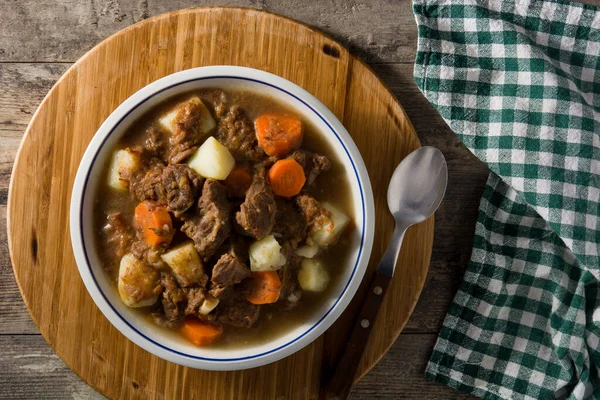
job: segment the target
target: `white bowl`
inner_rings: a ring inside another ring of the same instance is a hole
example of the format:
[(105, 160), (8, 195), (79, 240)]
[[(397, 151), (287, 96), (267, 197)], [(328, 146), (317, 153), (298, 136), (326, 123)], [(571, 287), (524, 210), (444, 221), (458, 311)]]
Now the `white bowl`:
[[(359, 151), (341, 122), (318, 100), (302, 88), (278, 76), (255, 69), (230, 66), (209, 66), (182, 71), (165, 77), (146, 86), (127, 99), (109, 116), (96, 133), (83, 156), (75, 179), (70, 208), (70, 228), (73, 250), (80, 274), (89, 293), (106, 318), (129, 339), (144, 349), (163, 359), (189, 367), (211, 370), (236, 370), (260, 366), (279, 360), (303, 348), (327, 330), (341, 314), (354, 295), (365, 273), (372, 248), (374, 231), (374, 203), (369, 177)], [(288, 105), (316, 127), (334, 149), (345, 168), (351, 188), (354, 211), (353, 218), (357, 245), (348, 259), (347, 265), (339, 265), (343, 270), (330, 297), (305, 322), (274, 340), (260, 345), (231, 349), (197, 347), (166, 333), (121, 303), (116, 292), (103, 271), (94, 241), (93, 218), (94, 194), (111, 149), (132, 123), (154, 106), (177, 94), (207, 87), (227, 88), (232, 87), (260, 92)]]

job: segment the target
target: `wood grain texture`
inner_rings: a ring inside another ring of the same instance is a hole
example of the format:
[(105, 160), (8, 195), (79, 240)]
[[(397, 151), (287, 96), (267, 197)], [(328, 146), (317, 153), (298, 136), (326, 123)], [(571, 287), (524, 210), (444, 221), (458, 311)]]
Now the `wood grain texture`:
[[(228, 9), (195, 9), (175, 13), (142, 22), (103, 42), (67, 72), (46, 98), (31, 121), (15, 164), (8, 204), (9, 247), (16, 276), (26, 303), (41, 333), (67, 365), (102, 393), (110, 397), (229, 398), (317, 398), (321, 365), (332, 365), (356, 303), (325, 336), (296, 354), (272, 365), (241, 372), (218, 373), (189, 369), (165, 362), (135, 346), (116, 331), (93, 305), (78, 276), (70, 248), (68, 235), (55, 233), (68, 231), (68, 207), (73, 178), (86, 145), (104, 119), (126, 98), (144, 85), (170, 73), (195, 66), (218, 64), (246, 65), (276, 73), (302, 86), (326, 104), (342, 121), (353, 137), (367, 165), (374, 188), (378, 231), (371, 266), (375, 267), (394, 228), (385, 206), (387, 183), (396, 163), (420, 145), (413, 128), (402, 109), (388, 90), (370, 70), (338, 44), (314, 30), (290, 20), (252, 10)], [(434, 223), (432, 219), (407, 231), (398, 269), (361, 364), (361, 373), (368, 371), (393, 343), (408, 319), (424, 283), (431, 252)]]

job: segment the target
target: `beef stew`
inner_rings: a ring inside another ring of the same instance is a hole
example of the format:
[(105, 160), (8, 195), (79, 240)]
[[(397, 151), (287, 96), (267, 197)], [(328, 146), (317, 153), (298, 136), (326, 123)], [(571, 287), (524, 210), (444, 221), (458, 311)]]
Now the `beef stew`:
[(172, 332), (199, 346), (241, 346), (269, 341), (302, 323), (327, 299), (354, 243), (350, 189), (344, 169), (334, 153), (316, 130), (283, 104), (254, 92), (205, 89), (177, 97), (153, 109), (134, 124), (115, 147), (103, 176), (107, 186), (100, 185), (96, 197), (94, 217), (98, 251), (105, 270), (124, 304), (137, 310), (166, 332)]

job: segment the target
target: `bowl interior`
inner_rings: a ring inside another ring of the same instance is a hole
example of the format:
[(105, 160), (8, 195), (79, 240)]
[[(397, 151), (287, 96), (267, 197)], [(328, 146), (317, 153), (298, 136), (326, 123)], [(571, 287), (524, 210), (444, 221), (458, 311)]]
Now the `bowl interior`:
[[(116, 327), (132, 340), (148, 350), (159, 348), (175, 357), (182, 356), (190, 361), (189, 366), (194, 360), (215, 361), (241, 361), (266, 356), (286, 347), (295, 346), (294, 351), (307, 344), (328, 328), (335, 319), (330, 314), (339, 314), (348, 303), (341, 298), (352, 297), (359, 283), (352, 283), (354, 277), (362, 278), (370, 253), (369, 230), (366, 226), (367, 214), (367, 203), (370, 195), (370, 185), (360, 157), (349, 137), (339, 122), (317, 101), (298, 92), (264, 80), (236, 76), (211, 76), (175, 81), (154, 90), (144, 88), (121, 105), (98, 131), (86, 153), (78, 174), (83, 173), (82, 205), (80, 209), (79, 233), (83, 242), (83, 251), (88, 265), (78, 264), (89, 290), (90, 277), (103, 299), (94, 298), (102, 310)], [(123, 305), (119, 299), (118, 294), (102, 269), (95, 243), (93, 220), (94, 197), (105, 165), (113, 147), (132, 124), (147, 111), (162, 102), (181, 93), (204, 88), (220, 88), (253, 91), (273, 97), (298, 113), (321, 133), (338, 156), (339, 161), (344, 165), (352, 196), (354, 230), (352, 239), (357, 245), (349, 256), (347, 265), (334, 266), (344, 270), (339, 279), (331, 283), (334, 287), (329, 298), (302, 324), (270, 342), (250, 347), (222, 348), (198, 348), (180, 339), (174, 334), (157, 328), (143, 315)], [(106, 302), (103, 307), (99, 302)]]

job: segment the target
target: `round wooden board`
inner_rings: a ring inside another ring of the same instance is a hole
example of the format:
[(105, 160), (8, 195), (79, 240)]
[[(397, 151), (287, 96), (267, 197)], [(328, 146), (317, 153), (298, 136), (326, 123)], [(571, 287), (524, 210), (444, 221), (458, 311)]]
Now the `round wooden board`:
[[(256, 10), (233, 8), (197, 8), (170, 13), (143, 21), (106, 39), (74, 64), (49, 92), (32, 119), (21, 145), (13, 171), (8, 202), (8, 229), (9, 247), (15, 275), (25, 302), (42, 335), (66, 364), (85, 381), (108, 398), (257, 399), (317, 399), (321, 374), (327, 374), (343, 345), (361, 293), (331, 329), (312, 344), (288, 358), (264, 367), (239, 372), (214, 372), (190, 369), (167, 362), (146, 352), (125, 338), (105, 319), (88, 294), (79, 276), (72, 252), (69, 234), (69, 204), (74, 177), (84, 150), (99, 126), (120, 103), (140, 88), (166, 75), (189, 68), (208, 65), (243, 65), (272, 72), (300, 85), (321, 100), (343, 123), (354, 139), (368, 168), (375, 196), (377, 233), (366, 281), (380, 259), (394, 227), (386, 205), (387, 184), (396, 164), (420, 144), (412, 126), (402, 108), (390, 92), (368, 67), (339, 44), (316, 30), (287, 18)], [(365, 374), (383, 355), (396, 339), (410, 316), (424, 283), (431, 255), (434, 221), (430, 219), (408, 231), (395, 275), (361, 364), (359, 377)]]

